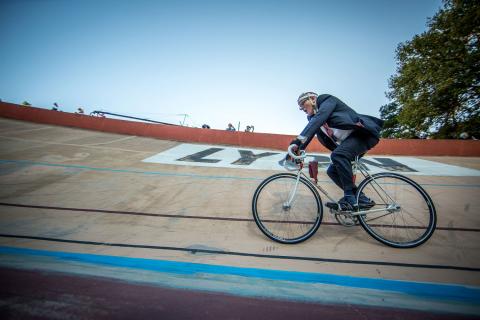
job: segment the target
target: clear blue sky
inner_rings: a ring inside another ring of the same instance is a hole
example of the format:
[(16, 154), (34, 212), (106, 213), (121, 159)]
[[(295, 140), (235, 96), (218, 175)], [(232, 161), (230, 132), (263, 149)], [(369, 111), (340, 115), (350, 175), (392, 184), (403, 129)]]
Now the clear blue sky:
[(426, 30), (427, 18), (433, 16), (442, 5), (441, 0), (286, 1), (280, 0), (204, 1), (160, 0), (156, 1), (22, 0), (1, 0), (0, 5), (0, 100), (16, 103), (26, 100), (35, 106), (51, 108), (54, 101), (65, 111), (75, 111), (80, 105), (88, 113), (97, 109), (177, 123), (184, 119), (179, 114), (188, 114), (187, 124), (198, 126), (206, 123), (216, 129), (224, 129), (230, 121), (236, 126), (241, 121), (241, 131), (248, 125), (254, 125), (257, 132), (298, 134), (306, 124), (306, 117), (296, 108), (296, 99), (302, 90), (334, 94), (359, 112), (378, 116), (379, 107), (387, 102), (388, 80), (396, 71), (395, 50), (398, 44)]

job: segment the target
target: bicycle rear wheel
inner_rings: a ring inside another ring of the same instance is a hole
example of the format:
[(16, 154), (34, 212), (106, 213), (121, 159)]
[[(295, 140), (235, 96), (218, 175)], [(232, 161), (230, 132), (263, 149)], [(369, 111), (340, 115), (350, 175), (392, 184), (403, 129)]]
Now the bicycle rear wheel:
[(389, 246), (397, 248), (412, 248), (420, 245), (427, 241), (432, 235), (436, 227), (436, 211), (433, 202), (427, 193), (422, 187), (412, 180), (404, 176), (393, 173), (378, 173), (366, 179), (359, 185), (357, 196), (362, 192), (376, 203), (373, 207), (363, 215), (358, 216), (361, 225), (373, 238)]
[(281, 173), (272, 176), (264, 180), (257, 188), (254, 195), (252, 203), (252, 210), (255, 221), (257, 225), (264, 234), (271, 239), (278, 242), (288, 244), (298, 243), (307, 240), (316, 232), (320, 225), (323, 213), (323, 209), (320, 197), (316, 189), (309, 181), (302, 177), (299, 181), (294, 197), (290, 204), (287, 204), (292, 192), (295, 188), (297, 175), (286, 173)]

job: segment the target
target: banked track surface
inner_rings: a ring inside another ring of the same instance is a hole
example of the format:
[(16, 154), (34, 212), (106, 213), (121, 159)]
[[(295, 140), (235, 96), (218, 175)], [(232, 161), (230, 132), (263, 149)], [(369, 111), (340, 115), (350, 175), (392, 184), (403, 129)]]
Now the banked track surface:
[[(274, 172), (254, 170), (205, 168), (144, 163), (143, 159), (175, 146), (176, 142), (101, 133), (7, 120), (2, 120), (0, 135), (17, 139), (1, 138), (0, 167), (0, 247), (17, 248), (159, 260), (209, 264), (213, 265), (313, 273), (371, 279), (383, 279), (467, 286), (480, 286), (479, 239), (480, 220), (476, 214), (480, 208), (478, 193), (480, 182), (478, 177), (439, 177), (419, 176), (415, 177), (430, 193), (437, 207), (439, 218), (437, 231), (427, 244), (412, 250), (397, 250), (383, 246), (372, 239), (360, 228), (345, 228), (338, 225), (325, 213), (324, 222), (314, 237), (305, 243), (293, 246), (278, 245), (265, 238), (257, 229), (251, 218), (250, 203), (253, 192), (260, 181)], [(335, 193), (334, 185), (325, 183), (329, 192)], [(34, 268), (35, 264), (23, 263), (24, 268)], [(8, 264), (4, 255), (0, 261)], [(324, 174), (320, 179), (328, 181)]]

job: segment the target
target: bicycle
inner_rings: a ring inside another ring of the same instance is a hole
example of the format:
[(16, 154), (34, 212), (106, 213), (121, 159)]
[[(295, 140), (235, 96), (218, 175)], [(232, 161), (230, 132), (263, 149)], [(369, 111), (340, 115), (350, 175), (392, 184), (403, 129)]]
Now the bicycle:
[[(260, 230), (268, 237), (275, 241), (286, 244), (294, 244), (302, 242), (310, 238), (318, 229), (322, 221), (323, 213), (323, 205), (319, 192), (326, 196), (333, 204), (330, 208), (330, 213), (334, 215), (339, 224), (349, 227), (360, 224), (367, 233), (375, 239), (386, 245), (397, 248), (413, 248), (425, 243), (432, 235), (436, 227), (437, 218), (434, 203), (426, 191), (412, 179), (396, 173), (383, 172), (370, 175), (358, 157), (353, 162), (354, 180), (359, 172), (363, 175), (363, 180), (358, 186), (356, 196), (357, 205), (349, 210), (342, 211), (340, 206), (318, 182), (316, 175), (311, 173), (309, 178), (303, 171), (304, 164), (307, 154), (302, 150), (299, 156), (292, 152), (293, 144), (288, 149), (288, 153), (298, 163), (293, 167), (284, 166), (290, 171), (298, 171), (294, 173), (287, 172), (275, 174), (262, 181), (255, 191), (252, 202), (252, 210), (255, 221)], [(362, 209), (358, 204), (358, 197), (362, 192), (373, 201), (372, 206)]]

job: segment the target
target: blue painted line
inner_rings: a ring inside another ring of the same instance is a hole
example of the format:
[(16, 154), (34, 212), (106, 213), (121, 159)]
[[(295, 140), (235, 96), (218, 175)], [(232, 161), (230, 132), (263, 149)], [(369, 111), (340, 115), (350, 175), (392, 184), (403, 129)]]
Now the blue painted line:
[(217, 265), (149, 259), (90, 254), (52, 251), (0, 246), (0, 254), (52, 257), (64, 261), (73, 261), (115, 267), (119, 267), (184, 275), (210, 274), (215, 275), (238, 276), (244, 277), (297, 282), (302, 283), (315, 283), (355, 288), (360, 288), (402, 293), (413, 296), (452, 301), (453, 300), (476, 304), (480, 301), (480, 287), (405, 281), (397, 280), (392, 280), (314, 273), (237, 267)]
[[(53, 167), (70, 168), (94, 171), (99, 171), (121, 173), (127, 173), (152, 175), (193, 178), (202, 179), (234, 180), (255, 181), (263, 181), (264, 177), (260, 178), (252, 177), (224, 176), (212, 175), (205, 175), (189, 174), (175, 173), (156, 171), (145, 171), (126, 169), (118, 169), (94, 167), (79, 165), (73, 165), (59, 164), (44, 162), (40, 162), (25, 160), (10, 160), (0, 159), (0, 164), (7, 163)], [(461, 184), (444, 184), (422, 183), (421, 186), (444, 187), (473, 188), (480, 188), (480, 184), (467, 184), (469, 185)], [(329, 180), (319, 180), (320, 183), (333, 184), (333, 182)]]

